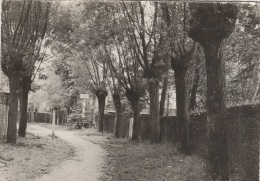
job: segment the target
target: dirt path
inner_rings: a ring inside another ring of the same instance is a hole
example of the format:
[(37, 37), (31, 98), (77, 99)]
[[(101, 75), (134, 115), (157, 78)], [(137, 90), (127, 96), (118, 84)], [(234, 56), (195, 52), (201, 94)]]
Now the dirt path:
[[(60, 164), (61, 165), (54, 168), (53, 171), (36, 180), (37, 181), (98, 181), (101, 175), (101, 171), (103, 163), (103, 159), (105, 152), (100, 146), (83, 139), (73, 134), (73, 132), (65, 131), (56, 131), (55, 134), (60, 138), (68, 142), (76, 148), (76, 156)], [(36, 135), (43, 136), (47, 136), (51, 134), (51, 129), (44, 128), (38, 125), (31, 125), (28, 127), (28, 131)]]

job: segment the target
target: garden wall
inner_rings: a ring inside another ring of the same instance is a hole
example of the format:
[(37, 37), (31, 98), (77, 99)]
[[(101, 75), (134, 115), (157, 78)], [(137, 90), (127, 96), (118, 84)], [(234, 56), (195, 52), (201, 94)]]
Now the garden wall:
[[(119, 131), (120, 137), (124, 138), (128, 137), (129, 131), (129, 126), (130, 118), (132, 117), (131, 114), (126, 114), (122, 115), (122, 118), (120, 126), (120, 133)], [(113, 133), (114, 129), (115, 115), (114, 113), (109, 113), (104, 115), (104, 132)], [(95, 118), (98, 119), (98, 116)]]
[[(140, 115), (141, 127), (141, 140), (145, 140), (149, 139), (150, 121), (150, 115)], [(123, 116), (122, 114), (122, 119), (120, 125), (120, 132), (119, 130), (120, 137), (125, 138), (129, 136), (129, 128), (130, 118), (132, 118), (132, 115), (130, 114), (124, 114)], [(115, 115), (114, 113), (109, 113), (104, 115), (104, 132), (111, 133), (113, 133), (114, 129)], [(98, 120), (98, 117), (97, 118)]]
[[(258, 180), (259, 166), (259, 133), (260, 111), (260, 105), (255, 106), (249, 105), (244, 106), (227, 108), (227, 122), (229, 150), (230, 173), (238, 176), (244, 180)], [(207, 158), (207, 124), (206, 113), (195, 113), (190, 116), (190, 140), (192, 152)], [(160, 117), (161, 133), (163, 141), (169, 141), (176, 142), (177, 127), (176, 125), (177, 121), (176, 116)], [(140, 115), (141, 125), (141, 140), (144, 141), (149, 139), (150, 121), (150, 115)], [(104, 131), (111, 133), (113, 132), (113, 126), (115, 117), (111, 114), (106, 114), (104, 122)], [(120, 137), (125, 137), (128, 135), (130, 114), (122, 119), (120, 130)]]
[[(256, 106), (246, 105), (247, 106), (233, 107), (227, 109), (227, 119), (228, 139), (229, 151), (230, 173), (235, 175), (240, 178), (243, 178), (243, 180), (259, 180), (259, 133), (260, 111), (260, 105)], [(207, 124), (206, 113), (198, 113), (190, 115), (190, 139), (191, 147), (193, 152), (207, 158), (207, 145), (208, 141), (207, 136)], [(161, 119), (163, 138), (169, 141), (176, 141), (176, 117), (163, 117)]]

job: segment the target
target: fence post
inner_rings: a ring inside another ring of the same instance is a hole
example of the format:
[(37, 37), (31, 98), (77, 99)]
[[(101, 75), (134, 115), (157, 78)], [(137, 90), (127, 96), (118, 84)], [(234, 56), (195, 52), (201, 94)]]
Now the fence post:
[(132, 139), (133, 127), (133, 118), (130, 118), (129, 125), (129, 138)]
[(53, 114), (52, 113), (48, 113), (50, 114), (49, 121), (49, 123), (52, 124), (53, 116)]
[(57, 125), (61, 124), (60, 123), (60, 109), (58, 108), (56, 112), (57, 121)]
[(66, 120), (66, 111), (63, 110), (62, 112), (63, 122), (63, 126), (65, 124)]
[(56, 114), (56, 106), (53, 110), (53, 115), (52, 128), (52, 138), (54, 138), (55, 134), (55, 128)]
[(34, 114), (34, 110), (32, 110), (31, 115), (31, 119), (34, 124), (35, 121)]
[(36, 109), (35, 108), (34, 117), (34, 122), (39, 122), (37, 118), (38, 114), (37, 116), (38, 112), (37, 114), (38, 110)]

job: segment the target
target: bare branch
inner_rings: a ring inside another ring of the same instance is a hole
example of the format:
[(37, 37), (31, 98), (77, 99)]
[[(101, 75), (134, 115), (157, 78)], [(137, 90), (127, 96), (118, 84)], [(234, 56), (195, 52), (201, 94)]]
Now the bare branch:
[(94, 78), (93, 77), (91, 72), (86, 62), (86, 61), (79, 52), (77, 53), (81, 56), (80, 57), (83, 61), (88, 71), (92, 81), (95, 86), (99, 86), (98, 85)]

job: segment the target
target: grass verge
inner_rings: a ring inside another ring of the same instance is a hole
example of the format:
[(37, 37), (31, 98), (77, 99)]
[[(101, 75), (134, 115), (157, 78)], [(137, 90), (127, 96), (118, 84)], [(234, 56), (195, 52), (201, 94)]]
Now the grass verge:
[(200, 158), (196, 156), (189, 156), (183, 155), (178, 153), (171, 143), (155, 144), (130, 142), (124, 139), (120, 139), (110, 138), (105, 143), (104, 147), (107, 152), (106, 162), (107, 164), (104, 168), (106, 176), (101, 180), (114, 181), (151, 181), (149, 180), (158, 181), (199, 181), (210, 180), (206, 173), (206, 165), (204, 161)]
[(58, 165), (62, 162), (75, 155), (73, 147), (64, 141), (58, 138), (53, 139), (50, 137), (44, 137), (36, 136), (30, 133), (27, 133), (25, 138), (17, 137), (17, 144), (9, 144), (0, 142), (0, 181), (30, 181), (35, 180), (35, 178), (39, 177), (43, 174), (49, 173), (53, 167)]

